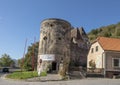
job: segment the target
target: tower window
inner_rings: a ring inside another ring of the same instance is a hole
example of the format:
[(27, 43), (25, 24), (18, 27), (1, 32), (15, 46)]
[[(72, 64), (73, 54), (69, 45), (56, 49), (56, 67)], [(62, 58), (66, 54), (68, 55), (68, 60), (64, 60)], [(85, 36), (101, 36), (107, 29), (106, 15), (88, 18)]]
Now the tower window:
[(53, 27), (53, 24), (50, 24), (50, 27)]
[(44, 40), (48, 40), (47, 39), (46, 35), (45, 37), (43, 37)]
[(59, 40), (61, 40), (60, 36), (58, 39)]

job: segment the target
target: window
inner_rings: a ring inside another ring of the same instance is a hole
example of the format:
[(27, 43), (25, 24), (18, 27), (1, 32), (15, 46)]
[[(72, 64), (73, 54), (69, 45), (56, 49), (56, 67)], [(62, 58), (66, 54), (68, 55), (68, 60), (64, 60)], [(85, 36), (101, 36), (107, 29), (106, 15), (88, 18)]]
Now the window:
[(94, 48), (92, 48), (91, 51), (92, 54), (94, 52)]
[(98, 46), (96, 46), (96, 53), (98, 50)]
[(113, 67), (120, 67), (120, 58), (113, 58)]
[(61, 40), (60, 36), (59, 38), (58, 36), (58, 40)]
[(55, 25), (51, 24), (50, 23), (50, 27), (53, 27)]
[(45, 40), (47, 40), (47, 37), (45, 36), (42, 38)]

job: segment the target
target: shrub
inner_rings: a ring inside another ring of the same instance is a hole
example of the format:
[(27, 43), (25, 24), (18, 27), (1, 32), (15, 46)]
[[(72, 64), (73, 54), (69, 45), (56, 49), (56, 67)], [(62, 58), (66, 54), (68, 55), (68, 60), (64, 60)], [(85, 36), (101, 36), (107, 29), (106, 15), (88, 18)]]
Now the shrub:
[(90, 62), (89, 60), (89, 66), (92, 68), (90, 68), (92, 71), (93, 73), (96, 68), (96, 66), (95, 61), (91, 60)]

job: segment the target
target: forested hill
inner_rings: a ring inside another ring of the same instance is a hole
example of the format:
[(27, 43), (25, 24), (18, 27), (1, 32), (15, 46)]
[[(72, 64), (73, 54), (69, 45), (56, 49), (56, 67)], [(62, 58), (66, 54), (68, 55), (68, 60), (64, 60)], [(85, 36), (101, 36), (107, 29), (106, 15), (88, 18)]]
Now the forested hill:
[(88, 33), (88, 36), (91, 42), (92, 41), (94, 40), (99, 36), (109, 37), (120, 38), (120, 22), (116, 24), (110, 24), (112, 25), (104, 26), (96, 29), (90, 30), (92, 31)]

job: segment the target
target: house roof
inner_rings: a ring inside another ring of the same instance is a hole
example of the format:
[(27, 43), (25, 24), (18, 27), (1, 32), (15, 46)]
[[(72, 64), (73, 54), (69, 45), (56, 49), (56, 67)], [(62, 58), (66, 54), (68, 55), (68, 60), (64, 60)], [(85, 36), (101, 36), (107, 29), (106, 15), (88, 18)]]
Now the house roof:
[(98, 37), (97, 40), (99, 44), (100, 44), (103, 49), (103, 50), (116, 51), (120, 51), (120, 39), (112, 38), (102, 37)]

